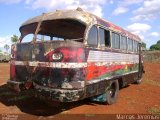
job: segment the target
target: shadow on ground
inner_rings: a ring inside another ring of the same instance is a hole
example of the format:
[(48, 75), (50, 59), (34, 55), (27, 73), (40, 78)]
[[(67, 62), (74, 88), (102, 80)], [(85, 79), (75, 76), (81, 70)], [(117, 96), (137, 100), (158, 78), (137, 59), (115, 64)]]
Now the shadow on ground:
[(52, 106), (39, 99), (34, 97), (34, 93), (33, 90), (24, 91), (19, 93), (17, 93), (13, 91), (5, 84), (5, 85), (0, 86), (0, 102), (7, 106), (11, 106), (16, 105), (22, 112), (34, 115), (41, 116), (48, 116), (57, 114), (66, 110), (68, 110), (75, 107), (85, 104), (88, 104), (95, 105), (91, 103), (87, 99), (85, 100), (76, 102), (68, 103), (60, 103), (52, 104)]
[[(75, 102), (65, 103), (58, 103), (52, 102), (52, 104), (48, 102), (47, 103), (42, 100), (39, 99), (35, 97), (34, 92), (33, 90), (22, 91), (22, 92), (17, 93), (10, 89), (6, 84), (0, 86), (0, 102), (7, 106), (11, 106), (16, 105), (22, 112), (33, 115), (42, 116), (46, 116), (55, 115), (67, 110), (83, 105), (91, 105), (96, 106), (97, 104), (106, 105), (105, 103), (96, 102), (92, 102), (88, 99), (83, 100)], [(124, 89), (128, 87), (127, 85), (126, 87), (122, 89)]]

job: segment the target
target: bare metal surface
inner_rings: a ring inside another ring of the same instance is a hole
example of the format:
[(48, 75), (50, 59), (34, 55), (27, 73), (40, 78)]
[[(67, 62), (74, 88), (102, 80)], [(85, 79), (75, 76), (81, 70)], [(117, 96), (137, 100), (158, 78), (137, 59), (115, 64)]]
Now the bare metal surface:
[(100, 18), (92, 14), (87, 12), (80, 9), (76, 9), (78, 10), (58, 10), (53, 12), (45, 13), (45, 16), (41, 15), (28, 20), (24, 23), (21, 25), (20, 30), (21, 31), (24, 26), (25, 28), (25, 26), (30, 24), (37, 23), (43, 19), (42, 23), (44, 21), (56, 20), (61, 19), (72, 19), (76, 20), (80, 22), (82, 22), (82, 24), (85, 24), (87, 28), (91, 28), (88, 26), (91, 26), (95, 24), (103, 26), (112, 31), (114, 31), (134, 39), (138, 41), (140, 41), (142, 40), (138, 37), (140, 36), (135, 35), (130, 32), (129, 32), (118, 26), (106, 20)]
[[(93, 21), (94, 17), (90, 14), (86, 12), (82, 11), (72, 10), (65, 10), (63, 11), (59, 10), (57, 11), (46, 13), (45, 14), (45, 15), (43, 19), (43, 21), (53, 20), (60, 19), (75, 19), (80, 20), (80, 21), (85, 23), (88, 24)], [(23, 23), (21, 27), (29, 24), (38, 22), (42, 19), (43, 15), (39, 15), (41, 16), (38, 16), (28, 20), (24, 23)]]

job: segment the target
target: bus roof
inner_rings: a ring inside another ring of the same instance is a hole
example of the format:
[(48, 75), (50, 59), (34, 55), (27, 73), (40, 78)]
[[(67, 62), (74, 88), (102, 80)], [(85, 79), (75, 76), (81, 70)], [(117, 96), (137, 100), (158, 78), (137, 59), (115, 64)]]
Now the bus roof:
[(23, 23), (20, 28), (20, 31), (22, 31), (22, 28), (30, 24), (37, 23), (37, 25), (39, 21), (46, 21), (60, 19), (73, 19), (77, 20), (82, 23), (86, 25), (87, 26), (95, 24), (97, 24), (113, 31), (114, 32), (120, 33), (123, 37), (123, 35), (135, 40), (141, 42), (141, 41), (140, 37), (114, 24), (97, 16), (90, 13), (82, 10), (81, 8), (77, 8), (76, 10), (57, 10), (54, 12), (43, 13), (42, 15), (32, 18)]

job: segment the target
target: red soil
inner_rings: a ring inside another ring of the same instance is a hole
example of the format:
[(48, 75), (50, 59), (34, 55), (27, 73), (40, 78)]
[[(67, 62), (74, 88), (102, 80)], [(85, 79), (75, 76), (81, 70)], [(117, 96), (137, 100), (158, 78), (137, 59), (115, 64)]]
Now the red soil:
[[(112, 114), (146, 114), (153, 113), (160, 114), (160, 64), (154, 63), (146, 63), (144, 64), (145, 68), (145, 73), (143, 78), (143, 82), (139, 85), (132, 84), (125, 88), (122, 88), (119, 93), (119, 97), (117, 103), (112, 105), (107, 105), (96, 103), (91, 102), (88, 100), (86, 100), (70, 103), (65, 104), (60, 107), (54, 106), (56, 107), (50, 106), (49, 106), (42, 101), (38, 100), (34, 98), (30, 97), (29, 99), (27, 95), (22, 96), (17, 93), (14, 93), (7, 88), (6, 83), (6, 82), (9, 78), (9, 64), (7, 63), (0, 63), (0, 114), (3, 114), (1, 117), (5, 117), (4, 114), (11, 114), (12, 114), (16, 116), (16, 114), (19, 118), (28, 119), (26, 120), (38, 118), (37, 119), (43, 118), (42, 119), (48, 118), (49, 119), (56, 118), (56, 116), (59, 116), (59, 119), (63, 114), (63, 119), (67, 119), (68, 116), (71, 115), (70, 117), (74, 119), (84, 119), (84, 117), (91, 118), (95, 115), (100, 114)], [(101, 119), (102, 118), (104, 117), (101, 115)], [(94, 117), (97, 119), (99, 118)], [(72, 115), (75, 114), (77, 115)]]

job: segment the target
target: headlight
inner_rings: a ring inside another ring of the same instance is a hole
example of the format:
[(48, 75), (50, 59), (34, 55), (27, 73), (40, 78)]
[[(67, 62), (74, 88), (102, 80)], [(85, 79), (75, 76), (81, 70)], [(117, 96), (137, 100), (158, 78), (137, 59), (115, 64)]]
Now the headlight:
[(52, 59), (55, 61), (59, 61), (62, 60), (63, 56), (62, 53), (55, 53), (52, 55)]

